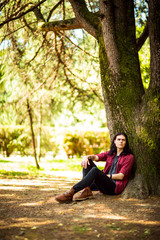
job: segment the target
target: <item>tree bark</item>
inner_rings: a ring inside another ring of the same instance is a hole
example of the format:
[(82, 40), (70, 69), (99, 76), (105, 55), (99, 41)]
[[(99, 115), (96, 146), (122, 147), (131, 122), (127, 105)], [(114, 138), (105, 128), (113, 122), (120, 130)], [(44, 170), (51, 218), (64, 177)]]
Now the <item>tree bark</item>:
[(31, 110), (29, 100), (27, 97), (27, 109), (29, 116), (30, 121), (30, 125), (32, 137), (32, 141), (34, 156), (37, 169), (40, 169), (40, 167), (38, 163), (36, 151), (35, 137), (33, 127), (33, 123)]
[(149, 89), (151, 89), (159, 91), (160, 89), (160, 1), (158, 0), (149, 0), (149, 36), (150, 40), (151, 58), (151, 80), (150, 84)]
[[(134, 10), (132, 1), (119, 1), (116, 6), (108, 6), (104, 1), (100, 1), (100, 15), (102, 13), (104, 17), (101, 21), (102, 23), (102, 34), (100, 28), (99, 37), (99, 41), (100, 63), (101, 73), (102, 87), (108, 123), (109, 128), (110, 132), (112, 138), (115, 133), (119, 131), (125, 131), (130, 137), (135, 131), (135, 111), (137, 111), (137, 106), (139, 106), (141, 101), (141, 97), (144, 93), (140, 72), (137, 49), (136, 50), (135, 31), (134, 15), (133, 10)], [(116, 16), (113, 22), (112, 16)], [(121, 21), (121, 25), (117, 24)], [(109, 19), (108, 14), (110, 17)]]
[(85, 30), (94, 37), (97, 38), (97, 29), (99, 21), (96, 15), (96, 14), (91, 13), (87, 8), (86, 4), (84, 0), (69, 0), (71, 4), (77, 20), (80, 22)]
[[(136, 132), (136, 136), (138, 141), (134, 149), (137, 161), (137, 166), (136, 175), (134, 179), (129, 183), (127, 196), (134, 196), (136, 192), (139, 192), (144, 198), (151, 194), (156, 194), (160, 195), (160, 163), (159, 159), (160, 157), (159, 153), (160, 133), (160, 36), (159, 38), (160, 30), (160, 15), (159, 11), (160, 7), (160, 3), (159, 0), (150, 0), (149, 3), (149, 26), (148, 24), (149, 32), (151, 55), (151, 78), (149, 87), (144, 95), (143, 95), (138, 116), (139, 119)], [(125, 196), (125, 191), (123, 195)]]
[(38, 129), (37, 144), (37, 152), (38, 160), (40, 163), (41, 153), (41, 134), (42, 120), (42, 107), (41, 96), (39, 96), (39, 106), (38, 121)]
[(149, 33), (150, 43), (151, 59), (150, 63), (151, 69), (151, 78), (149, 87), (144, 96), (142, 100), (141, 109), (141, 125), (139, 129), (139, 138), (141, 141), (141, 149), (140, 147), (141, 156), (139, 161), (141, 170), (148, 188), (149, 194), (160, 194), (160, 160), (159, 162), (160, 156), (159, 152), (160, 134), (160, 10), (159, 12), (160, 6), (160, 0), (149, 0)]

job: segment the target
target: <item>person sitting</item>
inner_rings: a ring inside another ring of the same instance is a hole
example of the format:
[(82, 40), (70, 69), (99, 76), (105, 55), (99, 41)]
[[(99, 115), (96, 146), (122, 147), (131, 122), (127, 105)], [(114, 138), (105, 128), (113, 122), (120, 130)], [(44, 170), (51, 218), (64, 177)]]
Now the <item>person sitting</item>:
[[(93, 198), (92, 191), (96, 190), (108, 195), (112, 195), (119, 194), (123, 191), (127, 184), (129, 178), (131, 174), (131, 170), (134, 162), (134, 157), (130, 148), (127, 135), (124, 133), (117, 133), (114, 137), (110, 147), (110, 151), (94, 155), (88, 155), (83, 157), (81, 163), (82, 168), (83, 166), (83, 178), (68, 191), (55, 197), (56, 201), (60, 203), (67, 203), (73, 200), (74, 194), (82, 190), (83, 190), (80, 195), (75, 197), (74, 200), (79, 201), (88, 199)], [(95, 165), (94, 161), (98, 162), (99, 161), (104, 161), (106, 162), (103, 172)]]

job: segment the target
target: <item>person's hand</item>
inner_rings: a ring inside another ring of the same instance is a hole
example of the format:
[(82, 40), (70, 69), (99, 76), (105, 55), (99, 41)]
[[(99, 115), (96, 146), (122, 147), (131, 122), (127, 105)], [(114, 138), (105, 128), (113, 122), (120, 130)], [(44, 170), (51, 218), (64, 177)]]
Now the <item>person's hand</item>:
[(90, 165), (90, 163), (88, 157), (89, 156), (85, 156), (82, 158), (81, 165), (85, 170), (87, 168), (87, 164)]

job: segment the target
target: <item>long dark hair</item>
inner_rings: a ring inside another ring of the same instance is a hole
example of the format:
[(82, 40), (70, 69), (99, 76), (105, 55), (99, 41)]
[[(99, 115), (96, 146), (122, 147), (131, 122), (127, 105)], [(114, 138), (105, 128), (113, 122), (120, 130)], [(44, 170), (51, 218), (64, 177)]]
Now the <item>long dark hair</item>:
[(111, 143), (110, 152), (109, 150), (109, 155), (113, 155), (117, 153), (117, 149), (115, 144), (114, 141), (115, 140), (117, 136), (122, 135), (126, 138), (126, 143), (122, 153), (121, 154), (125, 155), (132, 154), (132, 152), (129, 146), (129, 143), (128, 138), (126, 134), (122, 132), (118, 133), (114, 136), (114, 137)]

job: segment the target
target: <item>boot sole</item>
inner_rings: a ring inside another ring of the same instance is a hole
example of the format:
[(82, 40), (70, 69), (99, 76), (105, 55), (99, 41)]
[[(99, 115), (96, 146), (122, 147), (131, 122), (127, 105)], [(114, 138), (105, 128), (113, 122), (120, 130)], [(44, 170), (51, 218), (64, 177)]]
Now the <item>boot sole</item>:
[(88, 197), (80, 198), (75, 198), (74, 201), (81, 201), (89, 199), (93, 199), (93, 196), (86, 196)]
[(65, 204), (63, 203), (68, 204), (74, 202), (72, 200), (62, 201), (61, 201), (57, 199), (54, 199), (61, 204)]

